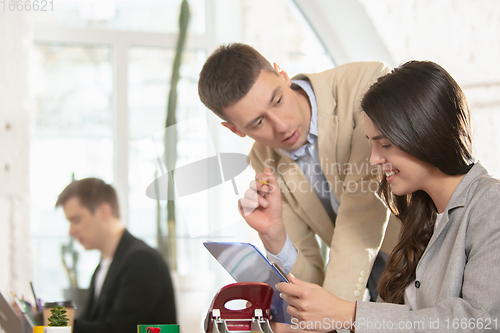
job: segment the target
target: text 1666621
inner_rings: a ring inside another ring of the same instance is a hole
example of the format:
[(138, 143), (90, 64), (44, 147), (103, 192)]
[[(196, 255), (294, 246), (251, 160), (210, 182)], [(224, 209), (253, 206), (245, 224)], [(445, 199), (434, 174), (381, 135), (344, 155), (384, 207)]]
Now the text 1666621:
[(17, 11), (20, 12), (24, 11), (28, 12), (33, 11), (38, 12), (49, 11), (53, 11), (54, 7), (53, 4), (53, 0), (0, 0), (0, 9), (3, 11), (9, 11), (13, 12)]

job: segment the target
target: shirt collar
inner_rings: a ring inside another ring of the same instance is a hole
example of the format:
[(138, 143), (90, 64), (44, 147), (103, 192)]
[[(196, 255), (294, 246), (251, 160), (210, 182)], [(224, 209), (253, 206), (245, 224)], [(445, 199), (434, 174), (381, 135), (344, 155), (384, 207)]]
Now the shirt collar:
[(454, 208), (466, 205), (467, 198), (472, 184), (477, 178), (483, 177), (488, 175), (487, 170), (477, 161), (470, 169), (465, 175), (456, 188), (449, 201), (444, 211), (448, 211)]
[(317, 116), (318, 112), (315, 95), (313, 90), (309, 82), (305, 80), (292, 80), (292, 84), (299, 87), (305, 91), (309, 99), (311, 107), (311, 119), (309, 131), (307, 138), (307, 141), (304, 145), (297, 149), (292, 151), (282, 150), (284, 154), (295, 160), (302, 156), (306, 154), (309, 146), (318, 144), (317, 143), (318, 130), (317, 125), (318, 118)]

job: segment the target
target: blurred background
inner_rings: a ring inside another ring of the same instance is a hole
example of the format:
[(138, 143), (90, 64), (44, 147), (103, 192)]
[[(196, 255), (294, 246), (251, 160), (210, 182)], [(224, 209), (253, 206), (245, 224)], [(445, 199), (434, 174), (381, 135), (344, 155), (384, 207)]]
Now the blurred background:
[[(68, 236), (69, 225), (61, 209), (54, 209), (57, 195), (73, 178), (98, 177), (114, 185), (118, 192), (123, 220), (131, 233), (167, 254), (177, 293), (178, 318), (183, 332), (201, 332), (203, 318), (216, 291), (233, 280), (208, 253), (201, 243), (206, 239), (251, 242), (261, 247), (258, 237), (238, 215), (236, 203), (255, 173), (248, 167), (234, 178), (235, 189), (230, 181), (176, 201), (174, 228), (167, 228), (166, 200), (158, 202), (146, 196), (146, 188), (161, 175), (160, 161), (165, 149), (163, 142), (172, 69), (179, 29), (180, 0), (52, 0), (37, 8), (23, 2), (5, 0), (0, 6), (0, 290), (5, 294), (12, 290), (30, 297), (30, 280), (43, 301), (63, 300), (68, 290), (88, 287), (91, 276), (99, 260), (99, 252), (85, 250)], [(206, 58), (220, 43), (245, 42), (259, 50), (271, 63), (275, 62), (290, 75), (322, 71), (346, 62), (376, 60), (395, 66), (409, 59), (432, 60), (447, 69), (463, 88), (472, 109), (475, 132), (475, 155), (492, 174), (500, 177), (500, 135), (496, 125), (500, 125), (500, 2), (494, 0), (189, 0), (190, 19), (177, 88), (177, 167), (226, 152), (249, 153), (252, 139), (239, 138), (220, 125), (220, 120), (202, 105), (197, 94), (198, 75)], [(76, 272), (76, 281), (68, 276), (66, 269)]]

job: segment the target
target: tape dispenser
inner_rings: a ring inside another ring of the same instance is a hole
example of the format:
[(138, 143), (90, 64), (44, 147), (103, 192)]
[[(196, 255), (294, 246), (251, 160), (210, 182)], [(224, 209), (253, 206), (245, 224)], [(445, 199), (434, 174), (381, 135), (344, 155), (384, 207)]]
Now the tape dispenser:
[[(220, 289), (213, 299), (205, 320), (205, 333), (231, 333), (229, 332), (273, 333), (269, 323), (271, 315), (270, 309), (273, 293), (272, 287), (265, 283), (247, 282), (241, 282), (227, 285)], [(247, 301), (247, 307), (233, 311), (225, 306), (231, 300), (243, 300)]]

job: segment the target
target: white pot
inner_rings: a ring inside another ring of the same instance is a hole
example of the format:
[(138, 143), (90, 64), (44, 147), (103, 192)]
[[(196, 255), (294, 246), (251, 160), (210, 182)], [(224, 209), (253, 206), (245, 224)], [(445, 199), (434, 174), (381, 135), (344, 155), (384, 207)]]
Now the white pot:
[(44, 333), (72, 333), (71, 326), (58, 327), (54, 327), (46, 326), (43, 330)]

